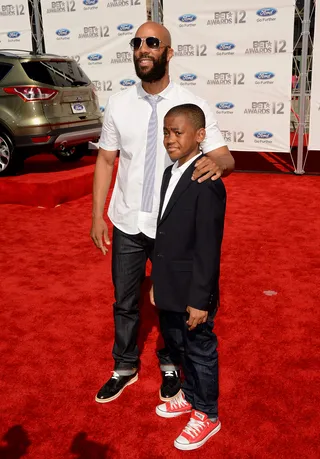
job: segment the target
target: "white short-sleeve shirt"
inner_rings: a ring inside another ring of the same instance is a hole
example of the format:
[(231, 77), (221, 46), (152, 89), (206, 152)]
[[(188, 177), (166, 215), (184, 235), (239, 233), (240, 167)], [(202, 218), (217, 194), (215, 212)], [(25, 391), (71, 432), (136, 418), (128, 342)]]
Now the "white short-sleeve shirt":
[(172, 107), (182, 104), (189, 103), (197, 104), (204, 111), (206, 118), (206, 138), (201, 145), (203, 153), (207, 153), (213, 150), (226, 145), (209, 104), (186, 89), (172, 82), (160, 93), (161, 99), (157, 105), (158, 123), (158, 129), (156, 171), (153, 204), (153, 209), (151, 213), (141, 212), (141, 204), (148, 125), (152, 109), (148, 101), (143, 98), (147, 95), (140, 82), (126, 90), (113, 95), (109, 99), (105, 109), (104, 120), (99, 145), (103, 149), (111, 151), (120, 150), (118, 169), (114, 188), (108, 211), (108, 215), (113, 224), (120, 230), (128, 234), (137, 234), (141, 232), (151, 238), (155, 238), (157, 221), (160, 199), (160, 190), (164, 169), (172, 163), (163, 145), (163, 118)]

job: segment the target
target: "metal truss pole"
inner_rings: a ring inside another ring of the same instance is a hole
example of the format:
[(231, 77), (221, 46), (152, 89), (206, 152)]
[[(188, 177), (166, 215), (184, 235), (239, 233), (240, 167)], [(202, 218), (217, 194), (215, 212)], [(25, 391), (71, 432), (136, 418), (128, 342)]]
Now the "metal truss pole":
[(161, 0), (152, 0), (152, 20), (155, 22), (160, 23), (160, 14), (159, 1)]
[(298, 132), (298, 141), (297, 164), (295, 174), (300, 175), (304, 174), (305, 172), (303, 168), (304, 148), (304, 141), (306, 129), (306, 90), (308, 74), (308, 50), (310, 31), (310, 8), (311, 0), (304, 0), (304, 14), (302, 24), (302, 53), (301, 62), (300, 85), (300, 112), (299, 114), (300, 118)]
[(33, 36), (34, 42), (33, 47), (34, 47), (33, 51), (37, 54), (41, 54), (44, 52), (43, 45), (43, 36), (41, 22), (41, 17), (39, 5), (40, 4), (40, 0), (29, 0), (30, 3), (32, 7), (32, 11), (33, 21), (32, 20)]

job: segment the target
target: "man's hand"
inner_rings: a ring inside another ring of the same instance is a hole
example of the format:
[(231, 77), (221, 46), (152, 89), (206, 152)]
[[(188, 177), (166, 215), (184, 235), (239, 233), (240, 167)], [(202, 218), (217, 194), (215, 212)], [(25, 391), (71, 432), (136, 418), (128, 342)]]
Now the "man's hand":
[(100, 249), (104, 256), (108, 251), (108, 250), (106, 246), (110, 245), (110, 240), (109, 240), (107, 224), (106, 223), (102, 217), (98, 218), (93, 218), (92, 222), (92, 226), (91, 230), (90, 235), (94, 243), (98, 249)]
[(204, 311), (196, 309), (190, 306), (187, 307), (187, 311), (189, 314), (189, 318), (187, 322), (190, 331), (196, 328), (197, 326), (198, 325), (206, 322), (208, 317), (208, 311)]
[(222, 176), (226, 168), (218, 164), (208, 157), (204, 156), (197, 161), (195, 165), (195, 169), (192, 176), (192, 180), (198, 180), (198, 183), (201, 183), (211, 177), (211, 180), (216, 180)]
[(153, 284), (152, 286), (149, 293), (150, 299), (151, 304), (154, 306), (155, 306), (154, 293)]

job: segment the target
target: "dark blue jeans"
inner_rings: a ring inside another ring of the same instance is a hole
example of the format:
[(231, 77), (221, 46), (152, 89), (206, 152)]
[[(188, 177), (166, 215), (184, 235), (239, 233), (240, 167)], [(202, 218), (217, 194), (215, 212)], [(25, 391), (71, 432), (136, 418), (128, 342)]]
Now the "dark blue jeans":
[(218, 417), (218, 400), (219, 392), (218, 369), (217, 336), (212, 331), (214, 325), (213, 320), (216, 312), (210, 312), (206, 323), (199, 325), (193, 330), (189, 331), (186, 322), (188, 318), (188, 313), (183, 313), (160, 310), (159, 315), (161, 332), (164, 339), (165, 346), (169, 353), (172, 362), (178, 365), (181, 361), (185, 379), (181, 387), (184, 393), (187, 401), (191, 404), (193, 408), (205, 413), (211, 418)]
[[(141, 233), (134, 235), (129, 235), (114, 227), (113, 233), (112, 256), (112, 275), (115, 292), (114, 314), (115, 332), (115, 339), (113, 349), (113, 357), (115, 361), (115, 369), (119, 374), (128, 375), (134, 373), (139, 363), (139, 351), (137, 343), (137, 339), (139, 324), (139, 309), (140, 289), (145, 276), (146, 263), (149, 258), (152, 262), (152, 258), (154, 247), (154, 240)], [(167, 351), (163, 348), (158, 354), (161, 366), (165, 366), (165, 369), (173, 369)]]

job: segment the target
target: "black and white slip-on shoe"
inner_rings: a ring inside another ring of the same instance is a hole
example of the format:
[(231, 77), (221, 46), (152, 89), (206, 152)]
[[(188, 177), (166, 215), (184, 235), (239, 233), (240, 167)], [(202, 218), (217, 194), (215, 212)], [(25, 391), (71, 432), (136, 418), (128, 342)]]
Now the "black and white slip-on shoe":
[(119, 374), (115, 371), (113, 371), (113, 375), (101, 388), (95, 397), (95, 401), (99, 403), (105, 403), (110, 402), (118, 398), (126, 387), (134, 383), (138, 380), (138, 373), (136, 372), (133, 374), (124, 376)]
[(180, 370), (175, 370), (171, 371), (162, 371), (162, 384), (159, 393), (160, 400), (166, 402), (172, 400), (179, 392), (181, 388)]

